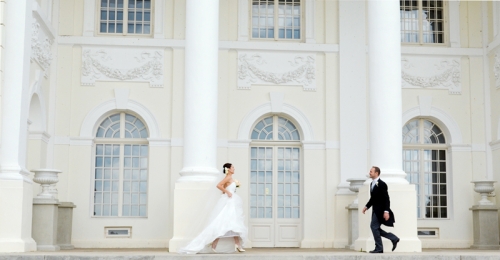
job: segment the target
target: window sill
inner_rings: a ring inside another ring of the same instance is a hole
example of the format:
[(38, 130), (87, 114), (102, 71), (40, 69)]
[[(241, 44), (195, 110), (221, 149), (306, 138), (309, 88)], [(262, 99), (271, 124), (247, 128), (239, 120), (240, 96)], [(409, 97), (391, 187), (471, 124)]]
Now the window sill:
[(280, 39), (262, 38), (250, 38), (250, 41), (257, 42), (284, 42), (299, 43), (303, 43), (305, 42), (304, 39)]
[(98, 33), (93, 36), (95, 37), (102, 37), (119, 38), (152, 38), (154, 37), (153, 34), (121, 34), (103, 33)]

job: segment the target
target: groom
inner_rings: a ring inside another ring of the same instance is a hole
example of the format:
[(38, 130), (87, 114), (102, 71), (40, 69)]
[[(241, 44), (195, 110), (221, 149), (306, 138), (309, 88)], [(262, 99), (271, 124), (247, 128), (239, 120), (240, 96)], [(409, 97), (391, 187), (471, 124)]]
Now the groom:
[(393, 244), (392, 251), (395, 250), (400, 239), (392, 233), (388, 233), (380, 228), (382, 224), (388, 226), (393, 226), (395, 220), (394, 215), (390, 208), (390, 201), (388, 193), (388, 187), (386, 183), (380, 179), (380, 167), (373, 166), (370, 170), (369, 175), (372, 180), (370, 187), (370, 199), (363, 209), (363, 215), (371, 207), (373, 206), (371, 223), (370, 227), (372, 231), (375, 242), (375, 249), (369, 253), (383, 253), (383, 246), (381, 236), (391, 240), (392, 244)]

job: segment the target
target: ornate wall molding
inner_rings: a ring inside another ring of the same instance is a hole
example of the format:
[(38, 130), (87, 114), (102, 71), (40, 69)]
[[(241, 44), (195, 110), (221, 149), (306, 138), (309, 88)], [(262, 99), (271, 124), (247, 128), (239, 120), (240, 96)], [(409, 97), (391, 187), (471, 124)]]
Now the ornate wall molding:
[(50, 40), (40, 28), (41, 25), (37, 22), (33, 22), (32, 25), (31, 51), (31, 62), (36, 61), (44, 71), (44, 77), (48, 77), (49, 70), (52, 59), (52, 54), (51, 50), (53, 42), (54, 41)]
[(250, 89), (252, 85), (274, 85), (303, 86), (304, 90), (309, 91), (316, 91), (316, 73), (315, 54), (305, 53), (273, 53), (261, 52), (263, 53), (240, 51), (238, 54), (238, 89)]
[(448, 89), (450, 94), (461, 94), (461, 81), (460, 58), (447, 59), (443, 58), (425, 57), (412, 57), (411, 59), (407, 57), (402, 57), (402, 88), (421, 88), (444, 89)]
[(143, 82), (149, 82), (151, 87), (162, 87), (164, 75), (164, 63), (161, 49), (150, 50), (144, 51), (144, 49), (123, 48), (112, 48), (84, 47), (82, 50), (82, 66), (81, 85), (94, 85), (96, 81), (120, 81)]
[(500, 52), (496, 52), (495, 54), (494, 61), (494, 65), (493, 69), (494, 69), (495, 82), (495, 86), (498, 88), (500, 88)]

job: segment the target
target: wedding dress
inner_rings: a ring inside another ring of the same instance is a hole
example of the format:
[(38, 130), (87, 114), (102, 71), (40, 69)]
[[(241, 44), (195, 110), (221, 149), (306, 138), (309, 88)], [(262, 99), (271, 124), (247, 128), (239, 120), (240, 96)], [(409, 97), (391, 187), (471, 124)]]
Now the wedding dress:
[(225, 188), (232, 194), (232, 197), (228, 197), (227, 194), (222, 194), (213, 209), (207, 225), (200, 234), (193, 239), (187, 246), (180, 248), (178, 252), (186, 254), (207, 253), (212, 252), (211, 248), (211, 244), (215, 239), (220, 238), (216, 249), (218, 253), (229, 253), (235, 251), (234, 244), (235, 244), (234, 237), (238, 237), (242, 248), (247, 235), (247, 228), (244, 224), (243, 206), (241, 197), (236, 192), (236, 183), (233, 182)]

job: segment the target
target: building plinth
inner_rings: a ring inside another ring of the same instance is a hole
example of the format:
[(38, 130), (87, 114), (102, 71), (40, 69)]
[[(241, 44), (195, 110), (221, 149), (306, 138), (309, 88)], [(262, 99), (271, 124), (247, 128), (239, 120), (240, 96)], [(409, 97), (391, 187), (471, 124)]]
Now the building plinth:
[(33, 216), (32, 235), (33, 239), (37, 242), (37, 251), (57, 251), (61, 249), (57, 243), (58, 215), (58, 208), (59, 204), (58, 200), (54, 199), (46, 199), (35, 198), (33, 201)]
[(345, 208), (348, 210), (348, 245), (344, 248), (349, 249), (353, 249), (355, 248), (354, 243), (357, 239), (359, 235), (358, 214), (358, 204), (352, 203), (350, 205)]
[(474, 241), (471, 247), (473, 249), (487, 249), (496, 250), (500, 249), (499, 240), (498, 215), (498, 207), (491, 205), (474, 205), (471, 209), (473, 216), (473, 233)]
[(73, 214), (73, 210), (77, 206), (70, 202), (60, 202), (58, 206), (58, 211), (57, 234), (57, 245), (62, 249), (75, 249), (71, 242), (72, 228)]

